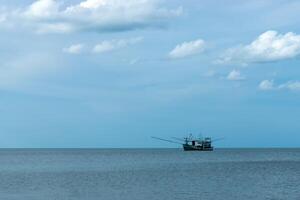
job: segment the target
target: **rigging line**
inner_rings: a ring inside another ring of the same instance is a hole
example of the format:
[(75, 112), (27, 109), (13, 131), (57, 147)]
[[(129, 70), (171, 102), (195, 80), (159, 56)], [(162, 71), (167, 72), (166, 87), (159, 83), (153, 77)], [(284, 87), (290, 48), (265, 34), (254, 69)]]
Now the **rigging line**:
[(183, 144), (181, 143), (170, 140), (165, 139), (152, 136), (151, 138), (164, 141), (177, 144)]

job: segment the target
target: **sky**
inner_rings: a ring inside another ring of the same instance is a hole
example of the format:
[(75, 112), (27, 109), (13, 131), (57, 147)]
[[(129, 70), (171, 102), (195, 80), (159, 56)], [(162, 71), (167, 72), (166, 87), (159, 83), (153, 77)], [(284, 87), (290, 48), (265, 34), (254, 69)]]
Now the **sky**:
[(151, 135), (165, 138), (186, 136), (190, 133), (224, 139), (215, 143), (216, 147), (300, 147), (300, 25), (300, 2), (296, 0), (254, 0), (246, 1), (224, 0), (201, 1), (197, 0), (182, 1), (178, 0), (40, 0), (0, 0), (0, 148), (132, 148), (155, 147), (179, 147), (175, 144), (152, 140)]

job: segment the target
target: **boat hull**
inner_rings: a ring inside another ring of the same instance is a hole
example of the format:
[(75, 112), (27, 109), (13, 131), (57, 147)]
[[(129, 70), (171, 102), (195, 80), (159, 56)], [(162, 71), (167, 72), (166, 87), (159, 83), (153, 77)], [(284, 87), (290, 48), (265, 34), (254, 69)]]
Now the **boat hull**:
[(213, 147), (208, 147), (196, 146), (185, 144), (183, 144), (183, 147), (184, 151), (213, 151)]

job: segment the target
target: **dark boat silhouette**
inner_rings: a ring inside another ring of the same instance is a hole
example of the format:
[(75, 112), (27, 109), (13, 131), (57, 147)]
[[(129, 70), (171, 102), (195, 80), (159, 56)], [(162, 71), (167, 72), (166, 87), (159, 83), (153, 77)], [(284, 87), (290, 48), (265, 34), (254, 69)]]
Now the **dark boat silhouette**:
[[(189, 136), (182, 139), (180, 138), (172, 137), (173, 140), (165, 139), (157, 137), (152, 136), (153, 140), (154, 139), (160, 140), (172, 143), (181, 144), (185, 152), (186, 151), (213, 151), (214, 149), (213, 144), (212, 146), (213, 141), (220, 140), (220, 139), (213, 140), (209, 137), (201, 138), (203, 137), (194, 138), (191, 133)], [(176, 140), (178, 141), (173, 141)], [(179, 141), (181, 142), (178, 142)]]

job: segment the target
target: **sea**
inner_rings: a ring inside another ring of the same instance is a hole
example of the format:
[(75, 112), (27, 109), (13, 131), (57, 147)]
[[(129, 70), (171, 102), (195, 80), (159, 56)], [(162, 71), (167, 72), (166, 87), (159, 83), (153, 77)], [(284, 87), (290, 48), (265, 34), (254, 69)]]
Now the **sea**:
[(0, 149), (0, 200), (7, 200), (143, 200), (249, 200), (300, 200), (300, 149), (217, 149), (212, 152), (185, 152), (181, 149)]

